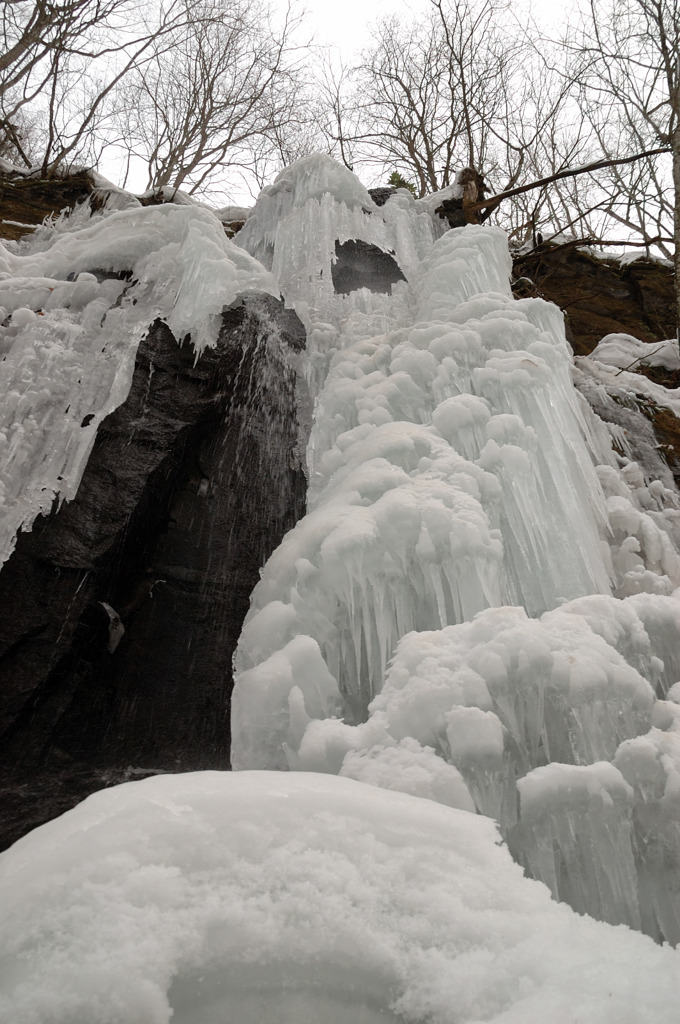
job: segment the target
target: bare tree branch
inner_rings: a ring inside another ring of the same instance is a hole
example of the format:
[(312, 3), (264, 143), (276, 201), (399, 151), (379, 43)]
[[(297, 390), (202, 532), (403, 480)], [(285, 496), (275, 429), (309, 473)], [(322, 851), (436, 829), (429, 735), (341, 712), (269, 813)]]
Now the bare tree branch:
[(533, 182), (510, 189), (486, 199), (471, 206), (469, 210), (474, 211), (489, 207), (495, 208), (503, 200), (547, 185), (559, 180), (587, 173), (592, 173), (597, 170), (618, 165), (629, 164), (653, 156), (671, 152), (670, 147), (666, 146), (622, 158), (597, 160), (579, 167), (565, 169)]

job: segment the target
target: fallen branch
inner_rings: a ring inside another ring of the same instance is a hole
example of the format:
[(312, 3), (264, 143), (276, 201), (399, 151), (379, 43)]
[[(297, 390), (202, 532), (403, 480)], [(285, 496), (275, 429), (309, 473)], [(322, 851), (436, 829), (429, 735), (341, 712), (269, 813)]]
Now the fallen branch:
[(649, 247), (656, 244), (665, 242), (672, 243), (673, 239), (662, 236), (657, 236), (651, 239), (638, 241), (630, 240), (618, 240), (596, 239), (592, 240), (591, 245), (604, 246), (615, 246), (624, 247), (628, 246), (635, 247)]
[(631, 163), (648, 157), (671, 152), (670, 147), (662, 147), (623, 158), (598, 160), (575, 168), (568, 168), (546, 177), (527, 184), (510, 189), (496, 195), (470, 205), (467, 210), (471, 212), (490, 207), (495, 208), (503, 200), (549, 184), (558, 180), (586, 173), (613, 166)]
[(668, 340), (664, 340), (655, 348), (650, 352), (642, 354), (625, 367), (619, 369), (617, 373), (613, 376), (617, 376), (624, 372), (629, 370), (634, 366), (650, 356), (661, 350), (664, 346), (668, 344)]
[(520, 254), (514, 258), (519, 261), (530, 258), (536, 254), (541, 255), (548, 253), (552, 254), (559, 250), (570, 248), (587, 248), (600, 243), (596, 238), (584, 237), (586, 238), (575, 238), (560, 242), (551, 239), (545, 240), (525, 253)]

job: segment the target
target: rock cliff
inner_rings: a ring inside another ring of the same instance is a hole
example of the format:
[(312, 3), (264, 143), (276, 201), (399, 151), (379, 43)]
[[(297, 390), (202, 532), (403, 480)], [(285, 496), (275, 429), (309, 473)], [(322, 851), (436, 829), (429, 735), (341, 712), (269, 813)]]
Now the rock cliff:
[(261, 296), (225, 312), (217, 344), (197, 358), (191, 345), (179, 345), (165, 325), (157, 321), (139, 346), (131, 391), (125, 403), (102, 422), (75, 500), (36, 520), (31, 532), (20, 533), (15, 550), (0, 575), (0, 768), (3, 805), (9, 809), (2, 824), (2, 845), (77, 801), (87, 792), (146, 769), (175, 771), (228, 766), (231, 659), (259, 567), (304, 510), (305, 481), (299, 457), (294, 374), (289, 356), (304, 347), (304, 330), (296, 315), (270, 296)]

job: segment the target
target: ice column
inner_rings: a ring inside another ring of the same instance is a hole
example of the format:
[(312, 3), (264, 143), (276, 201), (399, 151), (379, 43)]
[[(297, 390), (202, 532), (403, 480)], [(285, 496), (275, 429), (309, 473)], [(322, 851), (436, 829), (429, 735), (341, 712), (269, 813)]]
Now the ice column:
[(634, 929), (640, 926), (635, 867), (633, 859), (631, 815), (634, 794), (619, 771), (607, 761), (583, 767), (553, 764), (537, 769), (518, 782), (522, 820), (510, 837), (510, 845), (517, 859), (525, 863), (532, 876), (546, 883), (556, 898), (567, 902), (577, 911), (614, 924), (626, 924)]
[[(280, 273), (284, 293), (312, 327), (310, 361), (315, 363), (314, 333), (323, 321), (337, 351), (317, 403), (311, 437), (309, 512), (272, 556), (255, 591), (236, 659), (237, 679), (233, 702), (233, 758), (236, 767), (286, 767), (286, 686), (273, 680), (271, 660), (298, 634), (312, 639), (337, 686), (337, 705), (348, 724), (365, 721), (370, 702), (381, 693), (387, 665), (402, 635), (467, 621), (485, 608), (516, 602), (535, 614), (581, 594), (609, 592), (598, 530), (607, 528), (603, 497), (583, 437), (579, 408), (569, 382), (565, 338), (551, 308), (538, 300), (514, 302), (509, 289), (510, 262), (505, 237), (495, 229), (470, 226), (440, 236), (429, 214), (405, 196), (379, 210), (349, 172), (321, 158), (306, 158), (284, 172), (260, 200), (243, 232), (243, 243)], [(361, 288), (347, 296), (334, 294), (328, 277), (336, 238), (361, 237), (394, 253), (407, 278), (388, 296)], [(279, 696), (279, 712), (270, 721), (274, 735), (261, 759), (251, 737), (265, 729), (244, 687), (255, 686), (259, 667)], [(522, 741), (509, 730), (518, 751)]]

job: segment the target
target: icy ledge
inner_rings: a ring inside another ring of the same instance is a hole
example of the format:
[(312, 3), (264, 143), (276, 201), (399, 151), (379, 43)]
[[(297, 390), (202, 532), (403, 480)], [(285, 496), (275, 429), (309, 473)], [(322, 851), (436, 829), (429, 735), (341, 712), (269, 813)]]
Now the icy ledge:
[(676, 1024), (680, 993), (680, 953), (628, 930), (595, 922), (551, 901), (547, 888), (526, 878), (501, 845), (491, 820), (350, 780), (311, 774), (207, 772), (149, 779), (97, 793), (66, 815), (32, 832), (0, 858), (2, 979), (0, 1018), (18, 1024), (214, 1024), (218, 1021), (352, 1024), (543, 1024), (547, 1022)]
[(116, 212), (78, 229), (57, 233), (44, 251), (12, 252), (0, 244), (0, 472), (0, 564), (11, 554), (18, 529), (29, 529), (37, 514), (49, 511), (55, 498), (69, 500), (74, 497), (100, 422), (124, 401), (129, 391), (138, 343), (156, 318), (163, 319), (179, 342), (189, 334), (197, 355), (217, 338), (221, 311), (246, 295), (265, 292), (279, 297), (276, 280), (258, 262), (228, 240), (219, 221), (203, 208), (168, 205)]

